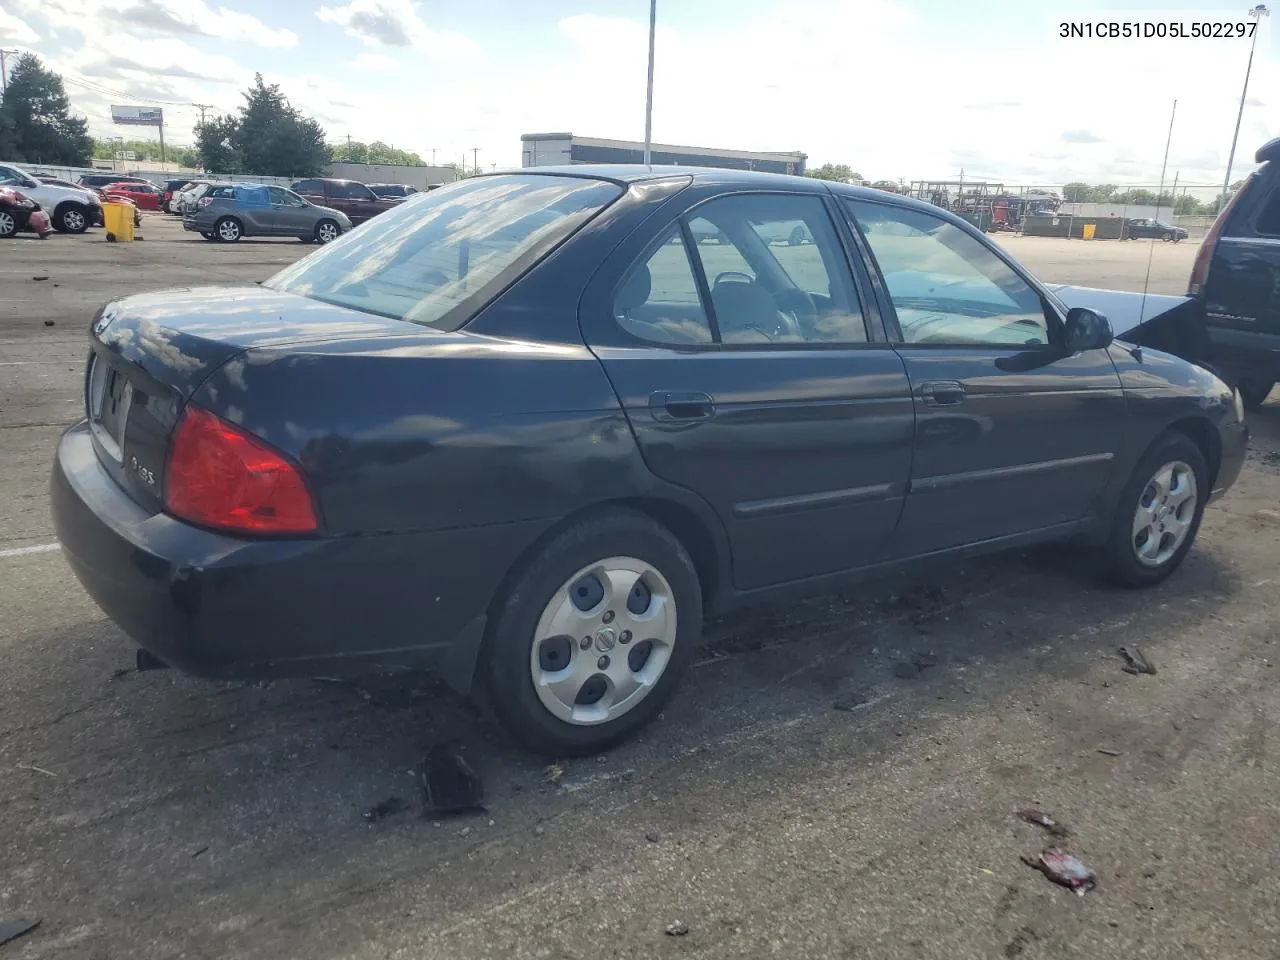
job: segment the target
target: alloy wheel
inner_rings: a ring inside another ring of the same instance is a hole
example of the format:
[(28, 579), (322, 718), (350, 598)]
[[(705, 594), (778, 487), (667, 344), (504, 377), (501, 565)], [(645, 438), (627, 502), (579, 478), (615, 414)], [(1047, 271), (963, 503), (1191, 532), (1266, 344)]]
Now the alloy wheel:
[(337, 238), (339, 234), (338, 226), (330, 222), (322, 222), (317, 229), (317, 237), (321, 244), (328, 243)]
[(217, 229), (218, 237), (222, 240), (228, 242), (233, 242), (238, 240), (241, 232), (238, 224), (232, 220), (224, 220), (218, 224)]
[(671, 659), (677, 635), (677, 611), (672, 588), (664, 576), (649, 563), (630, 557), (612, 557), (582, 568), (555, 592), (544, 608), (535, 630), (530, 658), (531, 679), (540, 701), (553, 716), (573, 725), (593, 725), (611, 721), (631, 711), (653, 691)]
[(1177, 552), (1191, 531), (1195, 518), (1198, 499), (1196, 475), (1191, 466), (1182, 461), (1171, 461), (1160, 467), (1147, 483), (1139, 499), (1132, 525), (1132, 544), (1137, 560), (1146, 567), (1158, 567), (1169, 561)]
[(0, 211), (0, 237), (8, 237), (16, 232), (16, 221), (12, 214), (7, 211)]

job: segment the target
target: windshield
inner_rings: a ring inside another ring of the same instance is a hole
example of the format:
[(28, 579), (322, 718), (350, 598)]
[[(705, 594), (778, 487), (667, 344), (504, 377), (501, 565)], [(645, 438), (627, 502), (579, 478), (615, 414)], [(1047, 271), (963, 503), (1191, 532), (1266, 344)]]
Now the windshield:
[(538, 175), (503, 175), (473, 178), (436, 191), (416, 195), (272, 277), (263, 286), (375, 314), (449, 330), (456, 329), (496, 293), (623, 192), (617, 184), (591, 179)]

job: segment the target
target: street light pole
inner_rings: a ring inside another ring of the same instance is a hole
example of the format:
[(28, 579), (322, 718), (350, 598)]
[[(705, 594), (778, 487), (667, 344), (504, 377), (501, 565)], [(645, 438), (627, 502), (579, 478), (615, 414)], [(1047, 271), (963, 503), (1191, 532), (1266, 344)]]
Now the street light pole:
[(651, 166), (652, 108), (653, 102), (654, 66), (656, 18), (656, 0), (650, 0), (649, 39), (645, 126), (644, 163), (647, 167)]
[(1257, 34), (1261, 27), (1261, 18), (1269, 15), (1270, 11), (1264, 4), (1259, 3), (1246, 14), (1257, 22), (1251, 42), (1245, 77), (1236, 120), (1223, 187), (1219, 200), (1219, 213), (1225, 205), (1229, 188), (1232, 166), (1248, 88), (1254, 51), (1256, 47)]

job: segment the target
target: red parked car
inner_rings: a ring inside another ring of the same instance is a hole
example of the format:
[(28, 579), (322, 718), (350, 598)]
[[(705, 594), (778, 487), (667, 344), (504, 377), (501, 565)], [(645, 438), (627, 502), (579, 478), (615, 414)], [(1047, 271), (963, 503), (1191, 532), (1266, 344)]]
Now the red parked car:
[(159, 188), (151, 184), (145, 184), (133, 182), (118, 182), (102, 187), (103, 198), (109, 200), (120, 198), (133, 202), (138, 209), (160, 211), (163, 194)]
[(42, 240), (53, 230), (48, 215), (37, 202), (17, 190), (7, 187), (0, 187), (0, 238), (6, 238), (24, 230), (37, 233)]

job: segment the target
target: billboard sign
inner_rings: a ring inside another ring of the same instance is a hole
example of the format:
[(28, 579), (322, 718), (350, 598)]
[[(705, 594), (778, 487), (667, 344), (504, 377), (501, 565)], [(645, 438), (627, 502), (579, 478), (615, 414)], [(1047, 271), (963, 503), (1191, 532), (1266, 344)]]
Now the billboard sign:
[(159, 108), (111, 105), (112, 121), (117, 124), (153, 126), (161, 126), (163, 122), (163, 110)]

